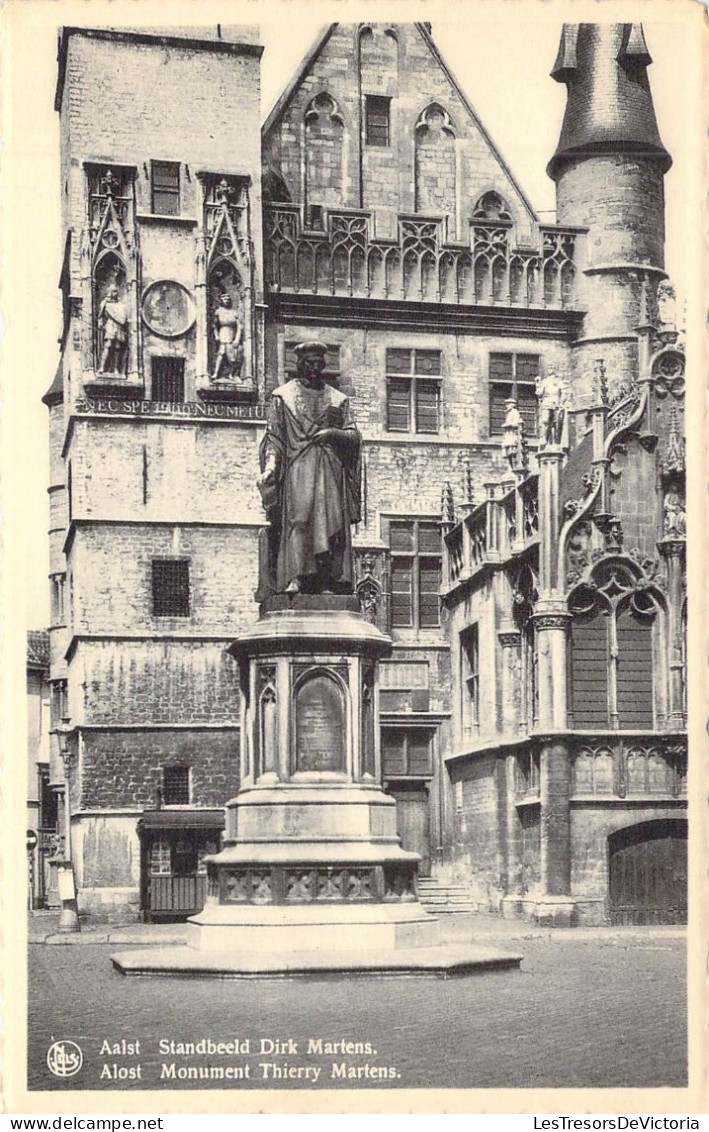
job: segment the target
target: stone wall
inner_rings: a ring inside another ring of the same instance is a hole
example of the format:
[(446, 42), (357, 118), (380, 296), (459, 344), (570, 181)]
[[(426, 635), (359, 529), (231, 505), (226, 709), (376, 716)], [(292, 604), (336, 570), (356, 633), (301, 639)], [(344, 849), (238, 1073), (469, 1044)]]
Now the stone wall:
[(237, 792), (239, 780), (239, 749), (237, 729), (153, 729), (145, 727), (139, 729), (87, 730), (83, 732), (81, 761), (82, 783), (80, 803), (76, 812), (121, 809), (136, 811), (158, 808), (158, 789), (162, 787), (162, 768), (166, 765), (188, 765), (191, 769), (191, 806), (220, 808)]
[[(335, 101), (344, 125), (345, 164), (339, 207), (374, 208), (378, 236), (395, 235), (396, 213), (410, 213), (419, 207), (416, 202), (415, 135), (420, 118), (431, 106), (439, 106), (447, 115), (456, 148), (456, 165), (449, 162), (450, 134), (440, 136), (440, 154), (429, 153), (420, 211), (448, 214), (448, 238), (465, 237), (464, 226), (481, 195), (494, 188), (507, 201), (520, 238), (530, 238), (533, 220), (520, 192), (452, 82), (425, 33), (413, 24), (375, 25), (336, 24), (286, 105), (268, 126), (264, 139), (265, 159), (281, 171), (293, 200), (302, 204), (303, 169), (311, 158), (303, 152), (303, 120), (314, 98), (326, 91)], [(388, 145), (363, 145), (364, 127), (361, 116), (367, 94), (391, 99)], [(321, 201), (307, 201), (331, 206), (336, 180), (341, 180), (332, 161), (333, 177)], [(429, 151), (436, 144), (431, 133), (426, 144)]]

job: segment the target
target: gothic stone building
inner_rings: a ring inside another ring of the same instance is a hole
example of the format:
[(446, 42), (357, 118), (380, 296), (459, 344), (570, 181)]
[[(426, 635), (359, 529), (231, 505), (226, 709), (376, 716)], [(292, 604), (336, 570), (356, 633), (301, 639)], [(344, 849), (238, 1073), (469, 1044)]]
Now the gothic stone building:
[(558, 224), (542, 224), (435, 45), (429, 25), (332, 24), (322, 33), (261, 129), (259, 117), (259, 48), (255, 28), (62, 30), (56, 105), (61, 123), (64, 324), (59, 369), (50, 391), (52, 588), (52, 777), (70, 839), (81, 910), (94, 915), (188, 915), (204, 898), (203, 857), (219, 843), (223, 806), (238, 786), (238, 677), (227, 646), (255, 617), (257, 538), (264, 519), (254, 482), (268, 394), (293, 374), (295, 345), (314, 336), (328, 344), (327, 376), (350, 396), (364, 441), (362, 522), (355, 531), (357, 589), (364, 614), (393, 637), (393, 653), (380, 672), (383, 779), (397, 801), (401, 841), (420, 853), (427, 886), (445, 895), (454, 884), (474, 906), (560, 922), (681, 919), (684, 911), (685, 825), (683, 357), (663, 268), (663, 175), (671, 163), (658, 134), (647, 75), (650, 59), (640, 25), (566, 25), (552, 77), (568, 86), (567, 115), (548, 171), (557, 184)]

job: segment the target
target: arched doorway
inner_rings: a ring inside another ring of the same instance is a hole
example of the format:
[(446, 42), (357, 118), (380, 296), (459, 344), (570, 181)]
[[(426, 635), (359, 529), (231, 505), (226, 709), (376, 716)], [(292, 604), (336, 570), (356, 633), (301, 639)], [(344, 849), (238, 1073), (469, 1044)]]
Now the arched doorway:
[(609, 898), (611, 924), (618, 925), (677, 924), (687, 922), (687, 823), (685, 819), (661, 819), (641, 823), (617, 831), (609, 836)]

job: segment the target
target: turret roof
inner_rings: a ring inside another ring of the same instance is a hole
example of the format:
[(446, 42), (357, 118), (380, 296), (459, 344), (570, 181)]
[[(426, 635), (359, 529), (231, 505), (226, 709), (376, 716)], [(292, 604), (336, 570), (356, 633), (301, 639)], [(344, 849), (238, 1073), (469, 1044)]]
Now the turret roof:
[(641, 24), (564, 24), (558, 55), (551, 74), (554, 79), (567, 84), (567, 104), (558, 146), (547, 170), (554, 179), (567, 159), (599, 153), (621, 152), (654, 157), (661, 161), (665, 171), (671, 166), (671, 159), (660, 138), (647, 72), (651, 60)]

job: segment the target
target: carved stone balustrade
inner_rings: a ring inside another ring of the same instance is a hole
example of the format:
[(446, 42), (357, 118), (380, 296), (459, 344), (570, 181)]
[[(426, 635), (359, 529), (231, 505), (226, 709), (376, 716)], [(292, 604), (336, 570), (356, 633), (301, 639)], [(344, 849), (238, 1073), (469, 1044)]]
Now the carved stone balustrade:
[(547, 226), (540, 229), (540, 247), (514, 247), (512, 223), (503, 220), (487, 221), (476, 219), (470, 222), (467, 244), (448, 243), (443, 219), (418, 216), (399, 216), (397, 239), (375, 238), (372, 212), (361, 210), (331, 210), (324, 215), (322, 229), (307, 229), (303, 223), (303, 211), (300, 205), (278, 204), (265, 208), (266, 279), (274, 291), (465, 305), (511, 306), (562, 310), (575, 308), (577, 231)]

